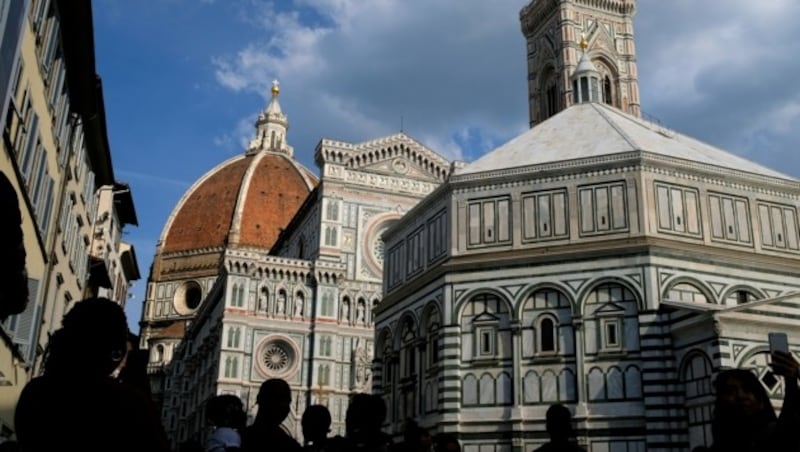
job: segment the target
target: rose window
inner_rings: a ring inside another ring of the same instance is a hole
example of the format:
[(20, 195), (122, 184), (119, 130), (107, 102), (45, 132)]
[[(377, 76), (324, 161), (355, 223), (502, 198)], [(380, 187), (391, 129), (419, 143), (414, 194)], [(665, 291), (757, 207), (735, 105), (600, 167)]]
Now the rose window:
[(271, 377), (285, 377), (294, 372), (297, 366), (296, 357), (298, 353), (297, 349), (288, 339), (282, 338), (270, 338), (261, 346), (257, 356), (261, 357), (257, 362), (257, 367), (264, 376)]
[(271, 371), (282, 372), (288, 368), (290, 361), (289, 353), (278, 344), (274, 343), (268, 346), (265, 351), (263, 357), (265, 367)]
[(372, 251), (374, 258), (379, 265), (383, 266), (384, 256), (384, 243), (380, 235), (387, 229), (382, 229), (381, 233), (377, 234), (377, 238), (373, 241)]

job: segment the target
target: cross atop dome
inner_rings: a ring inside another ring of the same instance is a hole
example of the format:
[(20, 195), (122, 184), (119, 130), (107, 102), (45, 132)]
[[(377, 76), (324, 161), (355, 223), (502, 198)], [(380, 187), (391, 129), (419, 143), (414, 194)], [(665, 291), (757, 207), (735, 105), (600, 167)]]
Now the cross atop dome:
[(271, 93), (271, 98), (266, 108), (259, 115), (255, 123), (256, 131), (256, 135), (251, 141), (246, 152), (249, 154), (264, 151), (282, 153), (293, 156), (293, 148), (286, 143), (286, 133), (288, 129), (288, 118), (282, 111), (278, 99), (280, 88), (278, 80), (273, 80), (270, 91)]

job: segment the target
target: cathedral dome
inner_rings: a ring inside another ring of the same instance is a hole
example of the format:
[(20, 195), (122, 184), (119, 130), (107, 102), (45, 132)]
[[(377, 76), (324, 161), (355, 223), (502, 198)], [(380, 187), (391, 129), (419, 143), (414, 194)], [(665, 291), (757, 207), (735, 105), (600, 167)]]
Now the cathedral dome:
[(317, 183), (317, 177), (293, 158), (293, 149), (285, 141), (287, 121), (277, 101), (277, 83), (272, 90), (272, 99), (265, 111), (260, 114), (256, 123), (256, 134), (245, 154), (227, 160), (201, 177), (184, 195), (175, 208), (167, 222), (161, 236), (159, 251), (164, 254), (184, 251), (218, 249), (225, 246), (250, 246), (269, 249), (277, 239), (281, 229), (286, 226), (306, 199)]
[(166, 253), (201, 249), (218, 248), (229, 244), (270, 248), (277, 238), (281, 228), (286, 226), (318, 181), (314, 175), (288, 155), (270, 152), (262, 152), (234, 158), (224, 162), (206, 174), (190, 188), (175, 208), (165, 228), (161, 241), (162, 251)]

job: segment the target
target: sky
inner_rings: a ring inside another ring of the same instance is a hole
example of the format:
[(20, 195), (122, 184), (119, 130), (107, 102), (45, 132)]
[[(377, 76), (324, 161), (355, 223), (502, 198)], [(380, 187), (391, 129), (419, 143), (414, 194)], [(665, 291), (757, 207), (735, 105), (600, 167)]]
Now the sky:
[[(301, 163), (318, 173), (313, 161), (314, 146), (323, 138), (360, 142), (402, 130), (447, 158), (470, 162), (528, 129), (525, 41), (519, 26), (519, 11), (529, 0), (243, 0), (93, 0), (97, 72), (103, 81), (108, 130), (116, 178), (131, 185), (140, 225), (126, 228), (125, 239), (134, 245), (143, 279), (135, 282), (126, 310), (132, 330), (137, 331), (149, 268), (162, 228), (174, 207), (193, 182), (222, 161), (242, 152), (254, 129), (255, 117), (266, 105), (272, 80), (280, 80), (280, 103), (290, 122), (287, 140)], [(800, 159), (796, 154), (800, 138), (800, 39), (794, 19), (800, 15), (800, 2), (793, 0), (639, 0), (634, 21), (642, 110), (663, 125), (795, 177), (800, 177)]]

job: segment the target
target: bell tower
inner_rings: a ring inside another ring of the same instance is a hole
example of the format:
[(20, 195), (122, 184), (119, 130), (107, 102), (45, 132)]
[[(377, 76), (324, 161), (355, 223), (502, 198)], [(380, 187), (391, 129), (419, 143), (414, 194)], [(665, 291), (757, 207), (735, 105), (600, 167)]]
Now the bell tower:
[(582, 58), (588, 58), (599, 74), (602, 101), (633, 115), (640, 116), (640, 106), (633, 27), (636, 0), (532, 0), (520, 13), (521, 28), (526, 39), (527, 49), (530, 127), (534, 126), (575, 103), (573, 75)]

